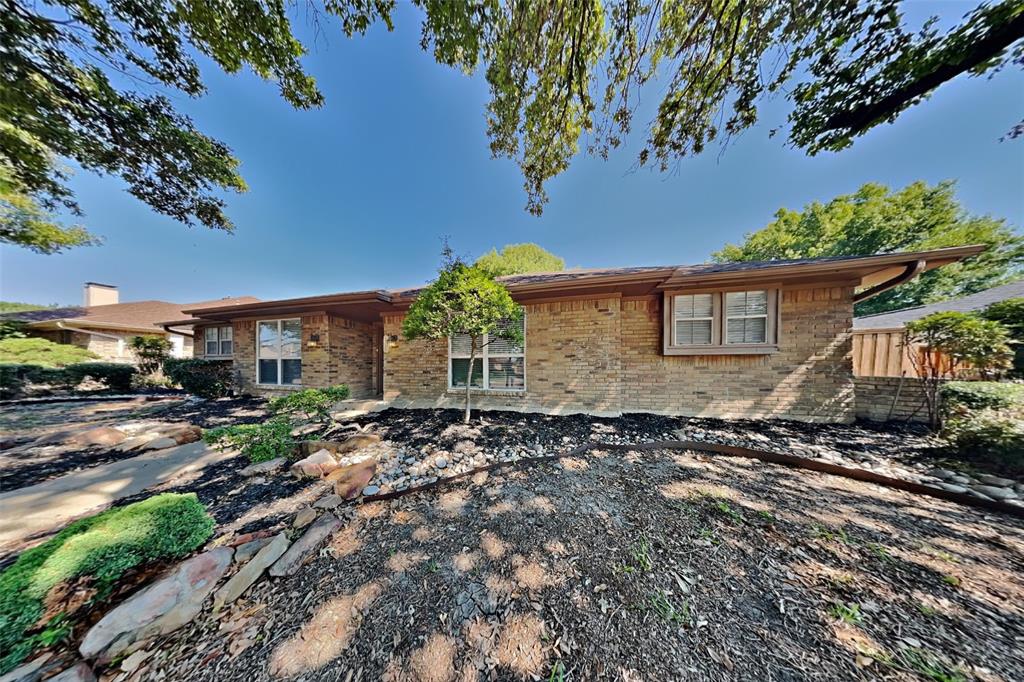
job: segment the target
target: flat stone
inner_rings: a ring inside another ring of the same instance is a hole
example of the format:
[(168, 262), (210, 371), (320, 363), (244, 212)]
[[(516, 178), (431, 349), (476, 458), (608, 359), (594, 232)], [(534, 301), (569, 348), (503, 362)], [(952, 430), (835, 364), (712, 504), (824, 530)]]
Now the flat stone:
[(214, 594), (214, 610), (218, 610), (225, 605), (231, 604), (243, 594), (258, 580), (265, 570), (280, 558), (288, 548), (289, 544), (287, 537), (284, 533), (280, 533), (271, 540)]
[(439, 469), (445, 469), (448, 465), (448, 460), (444, 457), (438, 457), (435, 461), (435, 466)]
[(311, 523), (317, 518), (318, 514), (316, 510), (310, 507), (303, 507), (296, 515), (293, 520), (292, 525), (293, 528), (302, 528), (309, 525)]
[(322, 424), (308, 423), (297, 426), (291, 430), (290, 434), (293, 438), (297, 438), (317, 432), (323, 428)]
[(264, 547), (271, 542), (271, 538), (267, 537), (253, 540), (240, 545), (235, 549), (234, 561), (237, 563), (244, 563), (250, 559)]
[(949, 492), (958, 493), (968, 493), (969, 489), (963, 486), (953, 484), (944, 482), (939, 482), (938, 487)]
[(164, 436), (150, 440), (141, 448), (146, 451), (153, 450), (165, 449), (168, 448), (173, 447), (179, 444), (173, 437)]
[(927, 475), (943, 480), (949, 480), (956, 476), (956, 472), (948, 469), (938, 468), (933, 468), (926, 472)]
[(334, 509), (341, 505), (345, 501), (344, 498), (336, 494), (330, 494), (323, 497), (316, 501), (312, 506), (317, 509)]
[(169, 573), (152, 584), (137, 592), (107, 614), (87, 632), (79, 647), (80, 654), (86, 659), (95, 659), (102, 664), (130, 651), (136, 645), (150, 638), (174, 631), (191, 621), (199, 613), (206, 598), (212, 591), (231, 563), (234, 550), (227, 547), (219, 547), (184, 561)]
[(135, 436), (127, 438), (114, 449), (120, 452), (125, 452), (141, 448), (148, 443), (151, 439), (145, 436)]
[(12, 670), (0, 677), (0, 682), (38, 682), (44, 674), (50, 673), (60, 665), (59, 661), (54, 661), (52, 652), (46, 652), (31, 661)]
[(319, 450), (324, 449), (333, 454), (344, 454), (370, 446), (379, 443), (381, 439), (379, 435), (373, 434), (356, 434), (349, 437), (342, 441), (336, 441), (316, 440), (303, 442), (298, 445), (298, 449), (301, 455), (307, 455), (315, 452)]
[(279, 457), (273, 459), (248, 465), (241, 470), (240, 474), (247, 477), (263, 475), (276, 472), (283, 468), (287, 463), (287, 458), (283, 457)]
[(978, 479), (982, 484), (999, 487), (1012, 487), (1016, 482), (1015, 480), (984, 474), (986, 475), (979, 475)]
[(970, 478), (962, 475), (954, 475), (947, 480), (950, 482), (959, 485), (969, 485), (973, 482)]
[(372, 458), (356, 464), (341, 467), (327, 476), (327, 480), (333, 484), (335, 494), (347, 500), (353, 499), (359, 495), (361, 490), (366, 486), (376, 473), (376, 463)]
[(1006, 499), (1016, 499), (1016, 493), (1009, 489), (995, 486), (977, 484), (970, 486), (972, 490), (993, 499), (1001, 500)]
[(92, 668), (82, 661), (54, 676), (49, 678), (48, 682), (96, 682), (97, 678), (93, 672)]
[(100, 445), (107, 446), (112, 446), (117, 445), (126, 440), (127, 436), (124, 432), (112, 427), (97, 427), (75, 434), (66, 441), (72, 445), (85, 446)]
[(339, 465), (337, 461), (327, 449), (321, 449), (312, 454), (294, 463), (290, 468), (290, 472), (298, 478), (316, 478), (325, 476), (338, 469)]
[(300, 538), (291, 545), (288, 549), (271, 567), (268, 572), (271, 576), (279, 577), (293, 574), (301, 565), (307, 556), (312, 552), (331, 534), (340, 528), (342, 522), (333, 514), (327, 513), (320, 516), (306, 531)]
[(120, 668), (123, 672), (130, 674), (135, 672), (141, 665), (146, 660), (153, 655), (154, 651), (150, 650), (138, 650), (133, 653), (121, 661)]
[(365, 487), (362, 491), (362, 496), (369, 496), (378, 494), (381, 490), (379, 486), (374, 485), (370, 485)]

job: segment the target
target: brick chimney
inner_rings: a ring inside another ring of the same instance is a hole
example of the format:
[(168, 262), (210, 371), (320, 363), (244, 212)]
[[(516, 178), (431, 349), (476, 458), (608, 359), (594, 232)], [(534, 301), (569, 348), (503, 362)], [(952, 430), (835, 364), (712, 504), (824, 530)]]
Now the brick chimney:
[(86, 307), (115, 304), (119, 302), (118, 286), (109, 285), (93, 282), (87, 282), (84, 284), (83, 299), (83, 305)]

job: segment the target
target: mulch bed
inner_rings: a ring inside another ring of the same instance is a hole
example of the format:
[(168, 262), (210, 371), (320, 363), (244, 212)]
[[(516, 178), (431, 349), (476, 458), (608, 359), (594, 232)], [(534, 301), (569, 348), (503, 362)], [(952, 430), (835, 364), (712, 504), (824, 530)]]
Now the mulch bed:
[(660, 450), (587, 456), (521, 471), (501, 471), (483, 479), (345, 510), (345, 525), (295, 577), (260, 583), (223, 618), (203, 618), (160, 643), (147, 672), (161, 679), (263, 680), (300, 675), (304, 680), (367, 679), (546, 679), (559, 670), (573, 680), (909, 679), (929, 671), (934, 679), (1014, 679), (1024, 667), (1024, 526), (1017, 520), (846, 479), (759, 462)]

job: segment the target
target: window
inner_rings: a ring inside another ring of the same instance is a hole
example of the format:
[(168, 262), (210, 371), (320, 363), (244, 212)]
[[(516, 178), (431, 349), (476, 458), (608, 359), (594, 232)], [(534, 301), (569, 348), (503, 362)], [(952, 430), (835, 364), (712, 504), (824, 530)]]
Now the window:
[(286, 319), (284, 320), (260, 321), (257, 325), (257, 368), (259, 384), (286, 385), (301, 385), (301, 319)]
[(233, 354), (233, 330), (231, 326), (222, 326), (220, 327), (209, 327), (205, 329), (205, 356), (229, 356)]
[(666, 294), (664, 354), (685, 355), (745, 353), (766, 353), (776, 348), (776, 323), (778, 290), (766, 288), (757, 290), (699, 293)]
[[(525, 349), (497, 335), (492, 339), (486, 336), (477, 342), (484, 346), (477, 349), (472, 378), (472, 386), (479, 389), (506, 391), (525, 391)], [(469, 371), (469, 361), (471, 346), (471, 339), (468, 335), (460, 334), (449, 338), (449, 388), (465, 388)], [(517, 322), (525, 334), (525, 322), (523, 318)]]

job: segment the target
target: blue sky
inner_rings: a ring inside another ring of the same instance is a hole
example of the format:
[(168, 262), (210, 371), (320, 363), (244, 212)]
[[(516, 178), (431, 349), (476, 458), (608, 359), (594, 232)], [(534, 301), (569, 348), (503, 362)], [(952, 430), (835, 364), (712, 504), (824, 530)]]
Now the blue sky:
[[(905, 113), (895, 124), (875, 129), (845, 152), (808, 157), (767, 132), (783, 123), (788, 108), (783, 100), (762, 107), (762, 121), (721, 154), (715, 149), (698, 158), (683, 160), (673, 174), (632, 168), (643, 132), (606, 162), (580, 154), (566, 173), (549, 183), (550, 201), (540, 219), (525, 212), (521, 176), (513, 161), (490, 159), (483, 110), (489, 94), (481, 74), (470, 77), (437, 64), (419, 48), (419, 11), (400, 5), (392, 34), (378, 27), (365, 38), (345, 40), (337, 26), (315, 45), (305, 63), (326, 97), (326, 106), (316, 111), (294, 111), (278, 96), (274, 87), (248, 74), (231, 76), (206, 68), (210, 94), (201, 100), (175, 99), (205, 132), (228, 143), (240, 159), (250, 192), (228, 197), (229, 213), (238, 227), (234, 235), (183, 226), (153, 212), (123, 192), (119, 181), (81, 173), (73, 181), (89, 228), (105, 238), (104, 245), (46, 257), (5, 246), (0, 254), (0, 299), (78, 304), (84, 280), (117, 284), (123, 300), (159, 299), (191, 302), (235, 294), (277, 298), (338, 291), (406, 286), (428, 281), (436, 271), (441, 236), (448, 236), (457, 252), (471, 257), (504, 243), (535, 242), (564, 257), (570, 266), (590, 267), (701, 262), (722, 245), (766, 224), (779, 207), (794, 208), (852, 191), (870, 180), (898, 188), (915, 180), (958, 179), (960, 199), (971, 212), (1006, 217), (1017, 230), (1024, 224), (1024, 140), (999, 143), (999, 137), (1024, 114), (1024, 73), (1013, 68), (991, 80), (961, 78), (941, 88), (930, 101)], [(954, 20), (973, 4), (950, 2), (914, 5), (917, 14), (934, 11)]]

